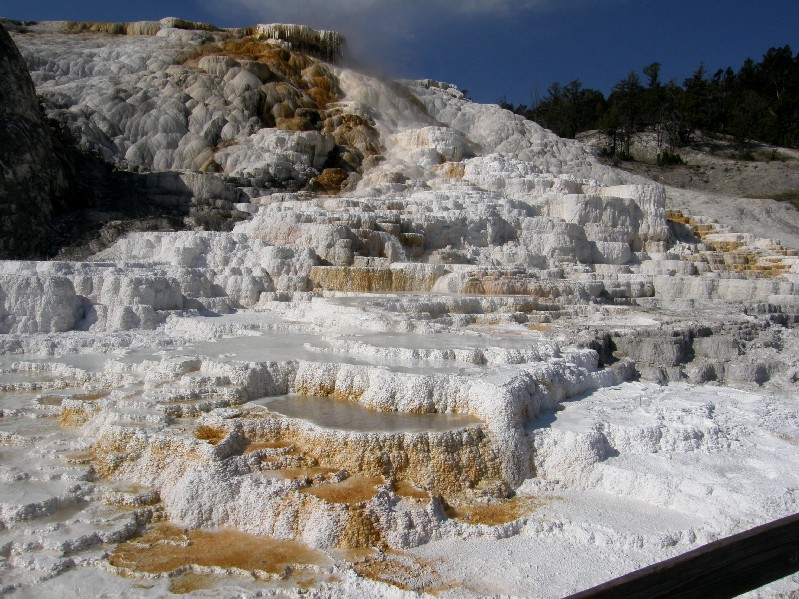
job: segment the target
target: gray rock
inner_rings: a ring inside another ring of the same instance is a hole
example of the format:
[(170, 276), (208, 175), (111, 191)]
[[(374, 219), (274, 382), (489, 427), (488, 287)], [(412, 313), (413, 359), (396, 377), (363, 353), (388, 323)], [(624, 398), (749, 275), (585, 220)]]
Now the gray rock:
[(42, 256), (47, 246), (47, 238), (52, 216), (54, 201), (67, 192), (68, 184), (65, 170), (56, 152), (57, 146), (37, 99), (34, 86), (22, 56), (6, 30), (0, 24), (0, 79), (3, 83), (0, 87), (0, 258), (20, 258)]

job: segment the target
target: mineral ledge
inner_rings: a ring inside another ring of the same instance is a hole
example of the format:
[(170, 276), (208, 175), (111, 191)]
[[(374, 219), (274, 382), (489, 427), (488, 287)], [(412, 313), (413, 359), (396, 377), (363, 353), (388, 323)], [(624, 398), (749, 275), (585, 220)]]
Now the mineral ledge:
[[(386, 597), (563, 596), (726, 535), (799, 511), (799, 340), (798, 249), (669, 207), (669, 190), (600, 163), (590, 151), (499, 108), (470, 102), (452, 85), (431, 81), (385, 82), (341, 66), (342, 38), (299, 26), (266, 25), (231, 31), (171, 18), (156, 22), (119, 24), (39, 23), (12, 32), (49, 117), (71, 131), (81, 149), (138, 178), (167, 205), (189, 195), (224, 204), (239, 216), (226, 231), (133, 232), (83, 261), (2, 261), (0, 265), (0, 590), (12, 597), (144, 597), (188, 594), (198, 597)], [(760, 597), (796, 591), (796, 576), (760, 590)]]

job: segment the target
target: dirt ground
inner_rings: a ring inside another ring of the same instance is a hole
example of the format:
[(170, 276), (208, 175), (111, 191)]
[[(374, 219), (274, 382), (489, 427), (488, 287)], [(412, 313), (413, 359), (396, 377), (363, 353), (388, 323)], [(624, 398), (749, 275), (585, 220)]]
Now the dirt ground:
[(680, 148), (677, 152), (686, 164), (663, 167), (641, 161), (622, 162), (619, 166), (627, 171), (644, 176), (669, 186), (731, 196), (737, 196), (758, 199), (771, 199), (790, 202), (799, 209), (799, 151), (795, 150), (762, 146), (739, 151), (732, 144), (704, 139), (694, 147)]

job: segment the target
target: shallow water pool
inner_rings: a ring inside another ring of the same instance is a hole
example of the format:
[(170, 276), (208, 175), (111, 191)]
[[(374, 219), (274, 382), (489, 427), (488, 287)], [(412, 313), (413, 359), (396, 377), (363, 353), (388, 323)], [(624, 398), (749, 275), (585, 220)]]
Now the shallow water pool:
[(357, 432), (403, 432), (410, 433), (433, 432), (442, 432), (481, 424), (480, 420), (469, 415), (440, 413), (417, 414), (401, 412), (381, 412), (369, 409), (360, 403), (326, 397), (292, 394), (283, 396), (260, 398), (250, 403), (264, 406), (270, 411), (292, 418), (303, 419), (323, 428)]

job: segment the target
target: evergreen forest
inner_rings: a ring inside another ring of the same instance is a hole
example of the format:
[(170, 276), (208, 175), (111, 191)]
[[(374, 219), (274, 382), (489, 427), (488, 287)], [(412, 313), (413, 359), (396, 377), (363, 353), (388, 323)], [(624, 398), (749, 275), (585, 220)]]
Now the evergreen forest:
[(690, 144), (696, 131), (729, 136), (743, 147), (759, 142), (785, 147), (799, 147), (799, 53), (794, 55), (790, 46), (770, 48), (759, 62), (748, 58), (737, 72), (729, 67), (710, 74), (702, 63), (681, 85), (674, 80), (665, 83), (661, 78), (661, 64), (656, 62), (644, 67), (640, 73), (631, 72), (615, 84), (607, 99), (601, 91), (583, 88), (579, 78), (563, 86), (558, 82), (552, 83), (543, 98), (533, 97), (530, 104), (513, 105), (502, 99), (500, 105), (536, 122), (562, 136), (572, 138), (583, 131), (601, 130), (609, 137), (608, 153), (620, 159), (629, 158), (632, 135), (642, 131), (654, 131), (664, 159), (676, 156), (675, 149)]

